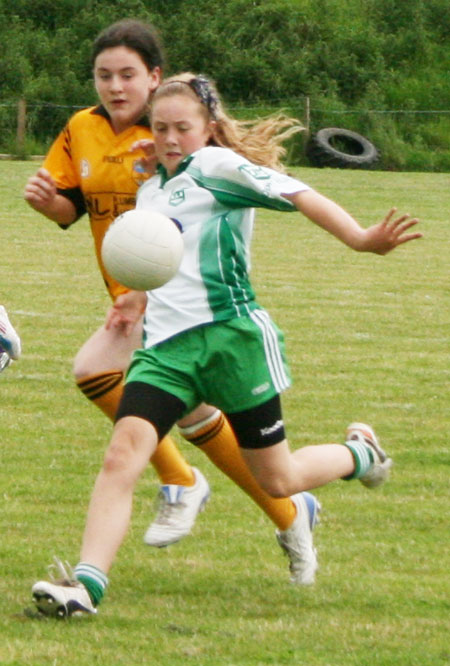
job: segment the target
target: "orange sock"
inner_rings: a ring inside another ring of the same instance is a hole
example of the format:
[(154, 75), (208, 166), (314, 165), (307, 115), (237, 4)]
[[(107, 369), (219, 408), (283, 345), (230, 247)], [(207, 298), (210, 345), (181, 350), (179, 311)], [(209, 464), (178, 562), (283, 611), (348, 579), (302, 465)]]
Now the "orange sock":
[(242, 456), (234, 434), (231, 427), (223, 414), (217, 410), (214, 415), (197, 425), (179, 430), (183, 437), (197, 446), (207, 455), (216, 466), (238, 485), (258, 504), (277, 527), (281, 530), (287, 529), (293, 522), (296, 516), (296, 507), (290, 498), (273, 498), (261, 489), (249, 470)]
[(91, 401), (113, 421), (123, 392), (123, 372), (117, 370), (97, 374), (84, 377), (76, 382), (78, 387), (85, 396)]
[[(85, 396), (99, 408), (113, 421), (123, 392), (123, 371), (116, 370), (97, 374), (85, 377), (77, 381), (77, 385)], [(176, 484), (174, 485), (192, 486), (196, 481), (191, 467), (184, 458), (170, 437), (166, 436), (159, 444), (150, 461), (154, 467), (163, 485)]]
[(155, 452), (150, 461), (158, 475), (163, 485), (167, 485), (171, 484), (192, 487), (195, 483), (195, 476), (191, 466), (185, 459), (170, 436), (165, 436), (159, 443)]

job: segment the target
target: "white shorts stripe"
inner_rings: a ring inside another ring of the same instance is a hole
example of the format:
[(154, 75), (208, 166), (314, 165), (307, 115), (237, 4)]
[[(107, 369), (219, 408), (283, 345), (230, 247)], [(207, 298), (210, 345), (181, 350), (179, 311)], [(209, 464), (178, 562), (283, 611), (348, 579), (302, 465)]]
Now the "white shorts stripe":
[(289, 379), (286, 373), (284, 365), (281, 351), (279, 346), (277, 333), (275, 329), (268, 313), (262, 310), (255, 310), (251, 312), (251, 319), (260, 330), (263, 338), (266, 360), (272, 380), (277, 391), (281, 392), (288, 388), (290, 384)]

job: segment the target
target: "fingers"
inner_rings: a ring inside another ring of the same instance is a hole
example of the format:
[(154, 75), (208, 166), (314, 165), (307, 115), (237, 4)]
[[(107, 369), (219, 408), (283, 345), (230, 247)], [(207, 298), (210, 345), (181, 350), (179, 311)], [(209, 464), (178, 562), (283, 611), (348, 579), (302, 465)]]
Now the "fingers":
[(135, 141), (132, 145), (130, 149), (133, 152), (140, 150), (144, 151), (147, 155), (151, 155), (154, 150), (154, 144), (153, 140), (149, 139), (142, 139)]
[(410, 219), (409, 216), (401, 216), (398, 220), (394, 221), (391, 231), (393, 233), (394, 241), (395, 245), (397, 246), (406, 242), (417, 239), (422, 238), (423, 234), (421, 232), (407, 233), (406, 232), (417, 224), (418, 224), (419, 220), (415, 218)]
[(391, 227), (394, 229), (399, 228), (397, 227), (403, 226), (403, 223), (407, 222), (408, 225), (410, 222), (414, 224), (418, 223), (418, 219), (416, 218), (411, 218), (409, 214), (405, 214), (391, 222)]
[[(387, 214), (384, 219), (382, 224), (385, 226), (389, 226), (393, 228), (397, 227), (401, 223), (411, 218), (410, 214), (408, 213), (400, 215), (399, 217), (393, 220), (393, 217), (397, 211), (397, 207), (392, 207)], [(413, 218), (416, 223), (418, 222), (418, 218)]]
[(42, 168), (37, 171), (35, 175), (30, 177), (28, 183), (40, 184), (43, 187), (50, 187), (55, 188), (55, 182), (53, 178), (49, 172), (46, 169)]
[(397, 210), (396, 208), (392, 208), (386, 216), (383, 221), (382, 225), (389, 228), (394, 229), (404, 222), (410, 218), (410, 214), (403, 214), (399, 217), (395, 219), (392, 219)]
[(29, 179), (26, 185), (24, 193), (24, 197), (27, 201), (34, 202), (48, 202), (56, 195), (56, 188), (55, 183), (49, 172), (46, 169), (40, 168), (36, 174)]
[(415, 218), (408, 219), (408, 215), (406, 221), (400, 217), (393, 228), (399, 236), (409, 229), (419, 223), (419, 219)]
[(407, 241), (423, 237), (423, 234), (419, 232), (405, 235), (405, 232), (420, 222), (417, 218), (411, 218), (409, 213), (400, 215), (397, 219), (392, 219), (397, 210), (396, 208), (392, 208), (386, 216), (382, 224), (382, 225), (388, 233), (392, 234), (396, 244), (403, 243)]
[(118, 313), (114, 311), (108, 318), (105, 323), (105, 330), (116, 329), (120, 329), (125, 330), (128, 325), (128, 320)]
[(415, 232), (417, 233), (414, 233), (403, 235), (397, 239), (397, 246), (409, 241), (421, 238), (423, 237), (423, 234), (419, 232)]
[(128, 337), (132, 331), (135, 321), (128, 316), (121, 309), (126, 302), (123, 294), (117, 298), (116, 302), (109, 310), (106, 317), (105, 326), (105, 330), (116, 329), (120, 330), (124, 337)]
[(383, 221), (383, 225), (387, 225), (390, 221), (393, 215), (397, 212), (397, 208), (396, 207), (392, 207), (385, 217)]

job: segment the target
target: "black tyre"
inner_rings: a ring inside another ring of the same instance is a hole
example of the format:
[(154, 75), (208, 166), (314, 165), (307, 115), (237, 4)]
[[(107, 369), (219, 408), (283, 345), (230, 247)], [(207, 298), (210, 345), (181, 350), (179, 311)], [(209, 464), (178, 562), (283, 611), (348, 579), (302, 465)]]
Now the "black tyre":
[(320, 130), (315, 134), (311, 136), (306, 145), (306, 155), (313, 166), (323, 167), (350, 168), (358, 169), (369, 168), (375, 164), (379, 158), (379, 152), (371, 142), (360, 134), (349, 130), (337, 128), (325, 128)]

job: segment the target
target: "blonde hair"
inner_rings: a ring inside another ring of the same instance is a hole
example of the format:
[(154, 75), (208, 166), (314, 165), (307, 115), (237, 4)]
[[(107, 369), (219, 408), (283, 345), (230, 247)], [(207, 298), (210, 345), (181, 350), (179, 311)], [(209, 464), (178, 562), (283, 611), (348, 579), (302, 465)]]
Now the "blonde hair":
[(181, 95), (185, 95), (197, 101), (205, 113), (205, 119), (214, 121), (214, 127), (210, 145), (215, 145), (230, 148), (256, 164), (285, 172), (281, 159), (286, 155), (286, 149), (283, 144), (293, 135), (305, 129), (297, 119), (286, 115), (282, 112), (254, 120), (240, 121), (230, 116), (225, 110), (214, 83), (202, 75), (196, 75), (190, 72), (185, 72), (165, 79), (153, 94), (150, 103), (150, 117), (153, 104), (160, 98)]

